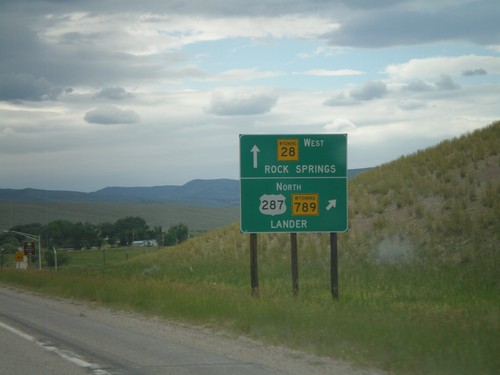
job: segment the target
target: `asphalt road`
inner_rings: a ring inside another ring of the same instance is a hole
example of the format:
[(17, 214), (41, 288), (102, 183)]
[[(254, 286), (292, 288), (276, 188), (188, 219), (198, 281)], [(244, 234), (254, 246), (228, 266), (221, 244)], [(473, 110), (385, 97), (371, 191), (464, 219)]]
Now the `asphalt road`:
[(42, 346), (42, 343), (36, 344), (33, 337), (25, 334), (17, 330), (12, 331), (12, 327), (0, 323), (0, 374), (19, 375), (31, 374), (64, 375), (70, 374), (75, 375), (84, 375), (89, 373), (86, 369), (62, 357)]
[(107, 310), (98, 306), (63, 300), (58, 300), (0, 287), (0, 374), (42, 374), (59, 375), (63, 374), (126, 375), (185, 374), (208, 375), (285, 375), (318, 374), (365, 375), (383, 374), (377, 370), (355, 369), (348, 364), (312, 356), (282, 348), (270, 347), (247, 339), (218, 334), (206, 329), (189, 327), (121, 312)]

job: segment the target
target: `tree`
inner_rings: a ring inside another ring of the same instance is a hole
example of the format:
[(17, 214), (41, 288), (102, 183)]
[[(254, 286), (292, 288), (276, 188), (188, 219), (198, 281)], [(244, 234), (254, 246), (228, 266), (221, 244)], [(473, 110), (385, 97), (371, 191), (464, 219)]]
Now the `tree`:
[[(55, 255), (53, 249), (47, 249), (45, 252), (45, 259), (49, 267), (54, 267), (55, 265)], [(58, 267), (68, 263), (69, 262), (69, 258), (67, 253), (62, 251), (57, 251), (57, 263)]]
[(95, 246), (99, 246), (102, 244), (102, 240), (100, 239), (97, 227), (93, 224), (89, 222), (83, 223), (79, 222), (74, 224), (72, 228), (71, 233), (68, 233), (73, 248), (80, 249), (85, 248), (89, 249)]
[(167, 233), (165, 237), (165, 244), (166, 246), (170, 246), (181, 243), (188, 239), (189, 235), (189, 231), (187, 226), (185, 224), (179, 223), (181, 224), (171, 226), (167, 232)]
[(177, 244), (177, 239), (175, 230), (172, 229), (172, 226), (166, 233), (164, 237), (164, 245), (167, 246), (172, 246)]
[(119, 220), (115, 224), (115, 230), (119, 240), (121, 246), (131, 244), (134, 240), (138, 240), (145, 239), (147, 232), (149, 228), (144, 219), (140, 217), (127, 217)]
[(181, 243), (187, 240), (189, 236), (189, 232), (188, 227), (184, 224), (180, 223), (174, 227), (176, 234), (176, 236), (178, 243)]
[(21, 232), (34, 235), (36, 236), (40, 234), (43, 227), (41, 224), (37, 223), (30, 223), (32, 224), (27, 224), (17, 225), (11, 228), (10, 230)]
[(116, 228), (114, 224), (109, 222), (107, 222), (99, 224), (98, 229), (100, 234), (100, 238), (104, 241), (106, 241), (110, 245), (114, 245), (117, 239)]
[(0, 236), (0, 248), (4, 249), (5, 253), (15, 253), (18, 249), (20, 246), (21, 242), (17, 237), (17, 236), (12, 233), (1, 233)]
[(57, 220), (51, 222), (45, 227), (42, 230), (42, 245), (45, 247), (50, 247), (54, 246), (59, 247), (73, 247), (73, 242), (70, 236), (73, 230), (74, 224), (68, 221), (64, 220)]

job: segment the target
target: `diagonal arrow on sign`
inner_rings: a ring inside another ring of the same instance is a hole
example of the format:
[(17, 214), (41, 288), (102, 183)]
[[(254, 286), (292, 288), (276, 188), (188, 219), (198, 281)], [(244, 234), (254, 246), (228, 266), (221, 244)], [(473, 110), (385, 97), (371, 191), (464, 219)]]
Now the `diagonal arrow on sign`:
[(326, 209), (328, 212), (331, 208), (335, 208), (336, 206), (337, 200), (335, 199), (327, 201), (329, 202), (328, 207), (327, 205)]

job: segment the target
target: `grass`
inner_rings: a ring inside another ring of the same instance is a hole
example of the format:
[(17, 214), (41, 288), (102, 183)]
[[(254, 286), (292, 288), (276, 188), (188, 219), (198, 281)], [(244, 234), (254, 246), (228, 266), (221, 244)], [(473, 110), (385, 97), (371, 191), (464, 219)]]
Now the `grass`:
[(125, 309), (223, 330), (234, 335), (245, 335), (278, 345), (284, 345), (320, 355), (348, 360), (363, 366), (372, 366), (397, 374), (497, 374), (500, 367), (499, 293), (500, 289), (499, 223), (500, 161), (499, 154), (500, 122), (485, 129), (391, 163), (358, 176), (350, 184), (350, 232), (339, 235), (339, 271), (340, 301), (332, 301), (329, 289), (329, 235), (304, 234), (298, 235), (300, 295), (293, 298), (290, 268), (290, 241), (287, 235), (267, 234), (258, 236), (260, 298), (251, 298), (249, 275), (249, 236), (240, 234), (237, 223), (208, 232), (175, 247), (161, 249), (147, 254), (144, 249), (113, 250), (107, 253), (106, 264), (102, 263), (102, 251), (69, 252), (70, 262), (57, 273), (52, 270), (20, 272), (5, 266), (0, 278), (0, 283), (20, 285), (47, 294), (98, 302), (116, 309)]

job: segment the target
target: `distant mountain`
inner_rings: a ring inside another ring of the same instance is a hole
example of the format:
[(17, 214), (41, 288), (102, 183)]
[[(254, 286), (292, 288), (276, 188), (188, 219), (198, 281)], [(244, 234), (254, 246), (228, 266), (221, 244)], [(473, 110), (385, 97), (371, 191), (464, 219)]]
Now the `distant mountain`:
[(87, 193), (71, 191), (44, 190), (38, 189), (0, 189), (0, 200), (21, 201), (64, 201), (98, 203), (161, 204), (171, 204), (187, 206), (198, 206), (219, 207), (234, 206), (239, 204), (239, 180), (216, 179), (214, 180), (193, 180), (181, 186), (172, 185), (148, 187), (109, 187), (93, 192)]
[(181, 186), (168, 185), (164, 186), (146, 187), (108, 187), (90, 194), (94, 196), (103, 198), (112, 197), (119, 199), (123, 202), (134, 201), (142, 203), (163, 203), (192, 206), (231, 206), (239, 204), (239, 180), (223, 179), (207, 180), (195, 179)]
[[(169, 204), (185, 206), (228, 207), (239, 205), (240, 195), (239, 180), (225, 179), (219, 179), (205, 180), (197, 179), (180, 186), (176, 185), (171, 185), (147, 187), (107, 187), (97, 191), (88, 193), (72, 191), (67, 191), (32, 189), (0, 189), (0, 200), (7, 201), (56, 201), (60, 202), (69, 201), (74, 202), (136, 204)], [(371, 168), (349, 170), (348, 176), (351, 178)]]

